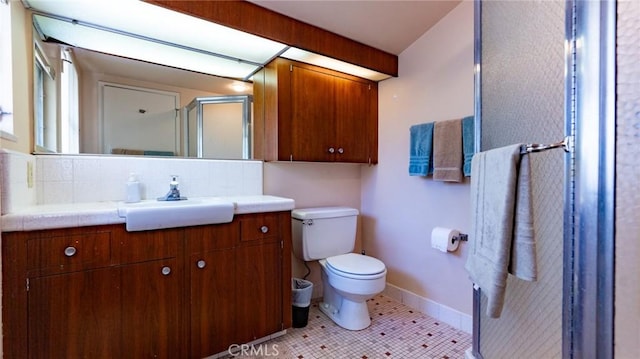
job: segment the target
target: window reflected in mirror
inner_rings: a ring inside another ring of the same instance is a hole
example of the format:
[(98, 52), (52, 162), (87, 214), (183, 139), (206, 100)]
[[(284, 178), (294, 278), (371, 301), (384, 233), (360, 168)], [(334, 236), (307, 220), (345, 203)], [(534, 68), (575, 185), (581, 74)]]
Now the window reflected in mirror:
[(34, 40), (34, 127), (34, 138), (36, 150), (38, 151), (55, 153), (61, 150), (58, 144), (57, 101), (57, 92), (56, 73), (53, 67), (54, 62), (49, 59), (42, 46), (37, 40)]

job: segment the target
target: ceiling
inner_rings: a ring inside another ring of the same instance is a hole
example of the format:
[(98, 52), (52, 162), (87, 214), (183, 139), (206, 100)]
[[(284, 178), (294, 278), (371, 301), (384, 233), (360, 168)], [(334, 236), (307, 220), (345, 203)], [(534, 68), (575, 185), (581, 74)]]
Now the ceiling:
[(306, 23), (310, 24), (392, 54), (398, 55), (408, 47), (459, 4), (461, 0), (415, 0), (411, 1), (389, 0), (360, 0), (350, 1), (312, 0), (248, 0), (255, 4)]
[[(357, 41), (375, 48), (397, 55), (407, 48), (457, 5), (462, 0), (448, 0), (444, 1), (426, 0), (409, 1), (379, 0), (332, 1), (308, 0), (283, 1), (279, 0), (251, 0), (251, 2), (271, 10)], [(170, 83), (175, 86), (197, 89), (217, 93), (228, 93), (230, 80), (208, 76), (181, 70), (170, 71), (167, 67), (145, 63), (124, 58), (117, 58), (76, 48), (75, 54), (85, 70), (101, 72), (124, 77), (137, 77), (143, 81)], [(249, 87), (248, 94), (253, 91)], [(201, 76), (206, 76), (205, 82)]]

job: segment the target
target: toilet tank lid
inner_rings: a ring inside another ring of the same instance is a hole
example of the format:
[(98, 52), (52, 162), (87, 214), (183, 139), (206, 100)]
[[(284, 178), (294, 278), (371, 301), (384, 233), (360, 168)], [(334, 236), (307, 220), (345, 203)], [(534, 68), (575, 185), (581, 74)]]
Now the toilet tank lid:
[(358, 210), (353, 208), (347, 207), (343, 207), (335, 206), (333, 207), (320, 207), (308, 208), (294, 209), (292, 212), (292, 217), (294, 218), (303, 220), (308, 219), (330, 218), (352, 216), (359, 214)]

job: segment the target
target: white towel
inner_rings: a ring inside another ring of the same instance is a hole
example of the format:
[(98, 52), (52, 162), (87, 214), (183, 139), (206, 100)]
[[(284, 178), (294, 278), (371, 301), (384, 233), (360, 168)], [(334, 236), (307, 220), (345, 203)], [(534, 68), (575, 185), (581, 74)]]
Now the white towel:
[(532, 219), (530, 180), (530, 167), (527, 155), (520, 155), (521, 145), (517, 144), (479, 153), (473, 156), (471, 181), (472, 227), (469, 240), (471, 249), (465, 266), (473, 283), (477, 284), (488, 298), (487, 315), (494, 318), (499, 317), (503, 307), (508, 269), (523, 280), (535, 280), (536, 266), (535, 246)]

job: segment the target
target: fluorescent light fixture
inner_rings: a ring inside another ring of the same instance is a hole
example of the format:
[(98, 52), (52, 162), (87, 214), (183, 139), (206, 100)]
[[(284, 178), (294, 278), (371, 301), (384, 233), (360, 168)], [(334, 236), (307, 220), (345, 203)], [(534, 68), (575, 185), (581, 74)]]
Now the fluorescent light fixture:
[(141, 1), (135, 0), (26, 0), (27, 4), (37, 11), (60, 16), (70, 19), (124, 32), (200, 50), (260, 64), (264, 64), (272, 59), (274, 55), (284, 50), (287, 45), (230, 28), (205, 20)]
[(106, 31), (43, 16), (35, 15), (34, 17), (41, 31), (47, 35), (70, 45), (91, 50), (168, 66), (187, 69), (203, 73), (235, 78), (245, 78), (260, 68), (260, 65), (231, 60), (181, 48)]
[(225, 77), (247, 80), (259, 69), (278, 56), (316, 65), (375, 81), (381, 81), (391, 76), (338, 60), (299, 49), (291, 48), (287, 45), (220, 25), (138, 0), (23, 0), (34, 12), (34, 21), (43, 35), (77, 47), (178, 68)]
[(387, 79), (392, 76), (385, 74), (359, 66), (318, 54), (296, 48), (290, 48), (279, 56), (282, 57), (331, 69), (345, 73), (374, 81), (379, 81)]

